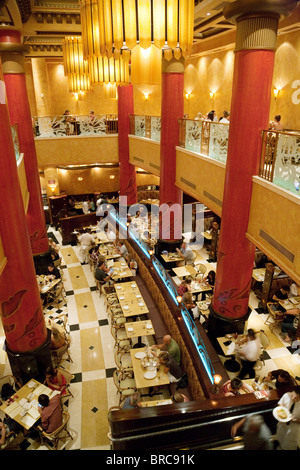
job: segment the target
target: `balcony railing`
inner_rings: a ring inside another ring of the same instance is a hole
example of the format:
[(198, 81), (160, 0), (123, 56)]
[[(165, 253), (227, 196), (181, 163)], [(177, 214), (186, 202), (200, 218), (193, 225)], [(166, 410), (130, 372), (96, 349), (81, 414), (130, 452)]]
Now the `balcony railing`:
[(161, 120), (160, 116), (150, 116), (134, 115), (130, 115), (130, 134), (150, 139), (160, 142), (161, 124)]
[(295, 194), (299, 195), (300, 179), (300, 131), (291, 132), (271, 131), (264, 130), (262, 133), (262, 137), (263, 141), (261, 158), (259, 176), (277, 185), (286, 189)]
[(56, 116), (34, 117), (32, 118), (33, 124), (33, 129), (35, 137), (45, 137), (49, 138), (54, 137), (77, 136), (105, 135), (110, 134), (116, 134), (118, 131), (118, 119), (117, 115), (112, 114), (110, 115), (95, 115), (91, 116), (83, 115), (68, 115)]
[(179, 141), (179, 146), (192, 151), (196, 153), (200, 153), (204, 155), (225, 163), (227, 158), (228, 137), (229, 129), (229, 124), (214, 122), (206, 120), (199, 120), (179, 119), (180, 130)]

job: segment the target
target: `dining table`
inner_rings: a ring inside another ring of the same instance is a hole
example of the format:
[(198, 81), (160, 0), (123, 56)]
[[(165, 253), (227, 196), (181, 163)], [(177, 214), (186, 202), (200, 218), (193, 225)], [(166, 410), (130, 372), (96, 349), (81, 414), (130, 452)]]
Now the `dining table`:
[(135, 380), (137, 388), (140, 389), (148, 387), (158, 387), (164, 385), (168, 385), (170, 382), (168, 375), (164, 370), (164, 365), (159, 363), (156, 359), (156, 357), (151, 355), (151, 348), (144, 347), (144, 348), (135, 349), (131, 349), (130, 351)]
[(183, 279), (188, 276), (190, 276), (194, 277), (198, 272), (192, 265), (184, 265), (186, 266), (181, 266), (173, 268), (172, 269), (172, 270), (179, 279)]
[(198, 280), (193, 280), (191, 283), (191, 293), (196, 296), (196, 297), (198, 301), (198, 296), (201, 292), (201, 294), (204, 292), (212, 292), (213, 288), (213, 287), (202, 281), (199, 282)]
[(173, 404), (173, 402), (171, 398), (166, 398), (168, 399), (164, 399), (152, 400), (142, 401), (139, 403), (142, 408), (157, 406), (167, 405), (169, 404)]
[(216, 338), (221, 348), (224, 355), (229, 357), (224, 363), (225, 368), (230, 372), (238, 372), (241, 367), (240, 363), (235, 359), (236, 342), (241, 339), (245, 337), (244, 335), (229, 334), (225, 335), (225, 336)]
[(119, 304), (125, 317), (136, 317), (136, 316), (148, 314), (149, 312), (148, 308), (142, 296), (139, 291), (134, 292), (126, 291), (122, 291), (120, 289), (116, 290)]
[(55, 391), (34, 379), (31, 379), (13, 395), (0, 406), (0, 410), (19, 424), (28, 430), (34, 426), (40, 418), (40, 414), (38, 410), (38, 399), (39, 395), (44, 394), (48, 395), (50, 399), (55, 395), (61, 393), (55, 389)]
[(132, 273), (127, 264), (123, 258), (120, 259), (122, 260), (114, 261), (113, 267), (112, 265), (113, 273), (112, 278), (113, 280), (124, 279), (132, 276)]
[(279, 300), (279, 304), (287, 311), (295, 308), (300, 308), (300, 296), (294, 296), (296, 297), (292, 297), (285, 300)]
[(201, 233), (201, 234), (204, 238), (208, 240), (212, 240), (212, 234), (210, 230), (202, 232)]
[(162, 259), (167, 263), (172, 263), (180, 261), (184, 261), (184, 257), (176, 252), (177, 253), (173, 252), (174, 253), (167, 253), (161, 254)]
[(37, 280), (41, 294), (47, 294), (59, 284), (62, 282), (62, 278), (55, 278), (53, 279), (51, 275), (37, 275)]
[(126, 334), (128, 338), (138, 338), (138, 340), (136, 344), (134, 344), (133, 348), (140, 348), (145, 346), (146, 345), (142, 343), (141, 338), (144, 336), (154, 335), (156, 333), (155, 332), (154, 328), (150, 319), (146, 319), (148, 320), (143, 320), (131, 322), (126, 322), (125, 324), (125, 328)]
[(210, 303), (210, 301), (198, 301), (196, 303), (199, 314), (199, 318), (202, 316), (204, 319), (204, 323), (203, 321), (202, 325), (205, 329), (208, 325), (208, 321), (210, 313), (209, 307)]

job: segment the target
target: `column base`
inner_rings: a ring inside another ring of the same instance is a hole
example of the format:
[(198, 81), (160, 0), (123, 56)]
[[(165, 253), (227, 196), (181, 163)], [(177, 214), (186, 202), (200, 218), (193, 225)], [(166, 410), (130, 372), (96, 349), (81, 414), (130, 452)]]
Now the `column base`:
[(245, 322), (247, 321), (252, 311), (249, 306), (248, 308), (247, 314), (243, 317), (236, 319), (231, 319), (222, 317), (215, 311), (211, 305), (209, 307), (210, 312), (208, 322), (208, 336), (213, 339), (224, 336), (227, 334), (235, 333), (240, 334), (244, 333)]
[(48, 367), (52, 367), (51, 353), (50, 349), (51, 337), (51, 331), (47, 328), (47, 339), (40, 347), (34, 350), (26, 352), (19, 352), (17, 353), (9, 350), (5, 340), (4, 349), (7, 354), (13, 375), (18, 379), (22, 380), (23, 384), (27, 383), (32, 377), (42, 383), (45, 379), (45, 372)]
[(50, 248), (47, 252), (33, 256), (33, 258), (35, 266), (36, 274), (44, 274), (47, 272), (47, 268), (49, 264), (49, 263), (53, 262), (53, 261), (51, 257), (51, 250)]

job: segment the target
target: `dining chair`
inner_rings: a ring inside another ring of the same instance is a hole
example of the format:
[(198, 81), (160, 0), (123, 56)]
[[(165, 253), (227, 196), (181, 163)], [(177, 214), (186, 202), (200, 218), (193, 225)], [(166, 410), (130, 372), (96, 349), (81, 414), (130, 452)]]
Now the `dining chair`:
[(2, 400), (6, 401), (5, 400), (10, 397), (4, 397), (5, 389), (3, 389), (3, 386), (6, 385), (8, 386), (7, 389), (13, 390), (14, 393), (20, 388), (23, 386), (18, 382), (17, 378), (13, 375), (9, 374), (10, 375), (6, 375), (0, 378), (0, 396), (1, 394), (0, 403), (1, 406), (2, 402)]
[[(67, 428), (70, 417), (69, 413), (63, 410), (62, 415), (62, 422), (61, 426), (51, 433), (47, 433), (47, 432), (43, 430), (41, 426), (38, 426), (38, 431), (39, 429), (40, 435), (41, 443), (44, 444), (46, 439), (48, 441), (52, 444), (51, 449), (52, 450), (58, 450), (58, 445), (60, 440), (64, 440), (67, 438), (74, 439)], [(64, 449), (66, 445), (66, 441), (63, 447)]]
[(115, 342), (115, 346), (117, 349), (117, 351), (129, 351), (132, 347), (132, 343), (131, 339), (128, 339), (126, 333), (125, 328), (123, 328), (117, 327), (113, 325), (111, 328), (111, 333), (113, 338)]
[(280, 325), (283, 319), (285, 314), (281, 311), (273, 307), (277, 305), (279, 305), (275, 302), (267, 302), (267, 305), (268, 315), (264, 323), (269, 326), (269, 328), (273, 333), (274, 328), (279, 325)]
[(117, 392), (119, 396), (119, 407), (126, 397), (132, 394), (137, 391), (136, 383), (133, 377), (133, 370), (129, 369), (125, 369), (121, 370), (116, 369), (113, 373), (113, 380), (115, 385), (117, 389)]
[(264, 352), (270, 344), (270, 340), (266, 334), (263, 330), (261, 330), (258, 335), (261, 345), (261, 353), (257, 362), (255, 366), (255, 370), (261, 369), (265, 364), (265, 359)]
[(48, 293), (48, 297), (47, 299), (48, 303), (55, 303), (56, 306), (59, 307), (60, 302), (65, 301), (66, 301), (66, 295), (63, 283), (61, 282), (57, 287), (53, 289)]
[(203, 277), (206, 272), (207, 268), (204, 264), (200, 263), (198, 265), (197, 263), (194, 267), (198, 272), (198, 273), (202, 274), (202, 279)]
[(129, 351), (116, 351), (114, 356), (115, 362), (116, 365), (119, 370), (127, 369), (131, 369), (134, 367), (133, 366), (130, 353)]
[(111, 312), (111, 309), (108, 309), (107, 311), (109, 318), (110, 316), (111, 324), (112, 326), (121, 328), (125, 328), (126, 318), (123, 313), (122, 311), (115, 313)]
[(66, 393), (60, 397), (63, 399), (70, 397), (70, 396), (74, 398), (74, 396), (70, 389), (70, 385), (72, 380), (74, 379), (74, 375), (72, 374), (67, 370), (61, 367), (60, 366), (57, 370), (63, 375), (66, 381)]
[(52, 360), (54, 367), (58, 367), (61, 363), (64, 357), (66, 356), (66, 360), (70, 361), (68, 362), (73, 362), (73, 361), (70, 354), (70, 341), (66, 336), (66, 344), (60, 348), (51, 350), (51, 354)]
[(99, 281), (96, 279), (95, 278), (96, 287), (99, 292), (99, 296), (101, 297), (103, 293), (103, 288), (106, 283), (104, 282), (106, 281)]
[(62, 261), (61, 257), (57, 258), (59, 259), (53, 261), (54, 268), (55, 267), (57, 267), (61, 265)]

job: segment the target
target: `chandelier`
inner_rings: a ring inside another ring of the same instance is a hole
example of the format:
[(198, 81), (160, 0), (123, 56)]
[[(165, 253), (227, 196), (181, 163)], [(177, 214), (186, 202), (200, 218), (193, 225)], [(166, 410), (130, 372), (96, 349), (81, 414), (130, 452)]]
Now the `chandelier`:
[(91, 86), (89, 74), (89, 69), (88, 62), (83, 59), (82, 37), (65, 37), (62, 42), (64, 65), (64, 73), (67, 78), (68, 76), (69, 92), (76, 93), (90, 90)]
[(168, 50), (167, 59), (171, 58), (173, 54), (177, 58), (188, 56), (191, 52), (193, 41), (194, 15), (194, 0), (80, 0), (80, 9), (83, 44), (83, 54), (85, 59), (102, 56), (118, 56), (122, 51), (131, 50), (138, 45), (145, 50), (153, 44), (160, 50)]
[(129, 85), (129, 60), (125, 59), (121, 56), (117, 59), (113, 57), (108, 58), (107, 56), (101, 57), (93, 57), (88, 60), (89, 65), (90, 77), (92, 83), (104, 84)]

